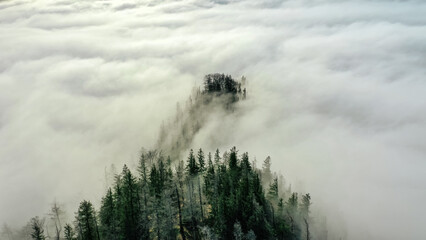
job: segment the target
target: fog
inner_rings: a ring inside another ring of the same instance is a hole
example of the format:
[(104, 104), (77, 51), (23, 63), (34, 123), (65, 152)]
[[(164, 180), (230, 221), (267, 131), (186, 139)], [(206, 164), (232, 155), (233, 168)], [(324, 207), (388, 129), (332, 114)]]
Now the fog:
[(162, 122), (175, 115), (176, 103), (185, 101), (194, 86), (200, 85), (205, 74), (221, 72), (238, 77), (245, 75), (248, 81), (248, 99), (240, 102), (238, 114), (212, 115), (195, 137), (193, 147), (228, 149), (235, 145), (241, 151), (247, 151), (260, 162), (271, 155), (273, 169), (282, 173), (297, 191), (311, 192), (314, 205), (326, 215), (328, 223), (342, 229), (347, 239), (426, 239), (423, 220), (426, 213), (426, 43), (426, 5), (423, 1), (301, 0), (290, 1), (270, 0), (213, 1), (201, 0), (166, 1), (13, 1), (0, 1), (0, 222), (19, 227), (35, 215), (43, 216), (55, 200), (64, 205), (71, 218), (83, 198), (98, 204), (106, 188), (105, 171), (113, 164), (119, 168), (125, 163), (136, 164), (141, 147), (149, 148), (154, 146)]

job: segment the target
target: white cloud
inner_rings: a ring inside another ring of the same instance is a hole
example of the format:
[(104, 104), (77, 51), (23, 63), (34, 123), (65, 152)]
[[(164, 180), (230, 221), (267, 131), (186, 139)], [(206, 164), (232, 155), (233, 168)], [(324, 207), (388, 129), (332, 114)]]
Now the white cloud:
[[(346, 222), (349, 239), (423, 239), (422, 216), (426, 215), (426, 209), (422, 204), (426, 199), (426, 165), (425, 158), (426, 114), (425, 58), (426, 40), (426, 5), (421, 1), (273, 1), (209, 1), (205, 0), (169, 1), (6, 1), (0, 3), (0, 186), (3, 192), (0, 201), (0, 222), (22, 223), (31, 217), (45, 213), (53, 199), (66, 203), (71, 216), (81, 198), (99, 201), (104, 189), (104, 168), (114, 163), (118, 166), (125, 162), (135, 162), (140, 146), (153, 146), (160, 122), (173, 114), (176, 102), (184, 100), (195, 83), (199, 83), (205, 73), (224, 72), (235, 76), (246, 75), (249, 81), (249, 99), (240, 105), (244, 114), (238, 118), (220, 116), (220, 123), (214, 119), (196, 137), (196, 144), (209, 148), (237, 146), (242, 151), (248, 151), (260, 160), (271, 154), (274, 165), (302, 190), (312, 192), (315, 203), (327, 209), (330, 223), (339, 215)], [(234, 128), (234, 134), (228, 136), (230, 127)]]

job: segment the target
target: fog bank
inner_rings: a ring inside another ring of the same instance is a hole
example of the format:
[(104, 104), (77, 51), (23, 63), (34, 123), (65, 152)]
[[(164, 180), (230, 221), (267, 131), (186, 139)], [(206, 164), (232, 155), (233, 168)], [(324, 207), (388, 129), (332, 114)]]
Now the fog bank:
[(4, 1), (0, 2), (0, 162), (0, 223), (6, 222), (14, 226), (22, 225), (32, 216), (45, 214), (54, 199), (67, 206), (68, 215), (73, 215), (81, 199), (98, 202), (105, 189), (105, 168), (136, 162), (140, 148), (154, 146), (161, 122), (174, 116), (177, 101), (184, 102), (194, 86), (200, 84), (206, 73), (223, 72), (238, 77), (244, 74), (248, 80), (248, 99), (239, 103), (239, 114), (213, 115), (195, 137), (193, 147), (228, 149), (232, 146), (256, 156), (259, 163), (270, 154), (274, 170), (282, 172), (295, 188), (311, 193), (315, 205), (324, 210), (330, 224), (337, 223), (345, 225), (348, 239), (426, 239), (422, 221), (426, 213), (426, 144), (426, 16), (426, 4), (421, 1), (373, 1), (351, 0), (284, 1), (276, 0), (218, 1), (196, 0), (168, 1)]

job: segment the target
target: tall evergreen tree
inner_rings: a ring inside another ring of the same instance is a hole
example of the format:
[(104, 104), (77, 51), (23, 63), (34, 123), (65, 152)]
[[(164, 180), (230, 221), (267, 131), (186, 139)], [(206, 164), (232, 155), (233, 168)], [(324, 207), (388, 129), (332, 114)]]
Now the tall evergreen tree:
[(91, 202), (85, 200), (80, 203), (80, 204), (76, 217), (76, 221), (78, 232), (78, 238), (82, 240), (99, 240), (99, 235), (97, 227), (96, 217), (95, 214), (95, 210)]
[(220, 162), (221, 159), (219, 150), (218, 148), (215, 152), (214, 158), (214, 162), (216, 166), (218, 166)]
[(262, 175), (264, 180), (268, 183), (270, 182), (272, 178), (271, 165), (271, 159), (269, 155), (264, 161), (263, 163), (262, 170)]
[(278, 183), (278, 179), (279, 178), (275, 177), (272, 182), (271, 182), (269, 186), (268, 196), (272, 201), (276, 201), (278, 200), (279, 192)]
[(103, 197), (99, 214), (100, 224), (100, 234), (102, 238), (103, 239), (107, 239), (116, 240), (120, 239), (118, 234), (118, 223), (119, 219), (117, 219), (116, 210), (117, 212), (116, 208), (113, 195), (111, 188), (109, 188), (105, 197)]
[(198, 161), (199, 170), (200, 172), (204, 172), (205, 170), (205, 157), (204, 153), (201, 148), (200, 148), (197, 155)]
[(140, 157), (139, 162), (138, 169), (140, 177), (139, 181), (140, 191), (140, 200), (141, 204), (140, 219), (140, 223), (141, 239), (150, 239), (150, 223), (149, 219), (150, 211), (151, 210), (149, 206), (150, 199), (149, 188), (148, 163), (148, 154), (144, 150)]
[(188, 173), (190, 176), (194, 176), (198, 174), (199, 170), (199, 167), (194, 156), (193, 150), (191, 149), (188, 157), (186, 169), (187, 169)]

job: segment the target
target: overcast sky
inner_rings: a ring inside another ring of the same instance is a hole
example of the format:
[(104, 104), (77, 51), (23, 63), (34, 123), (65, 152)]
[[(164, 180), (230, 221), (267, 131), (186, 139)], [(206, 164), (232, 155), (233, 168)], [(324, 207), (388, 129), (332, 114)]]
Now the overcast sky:
[(324, 211), (328, 222), (345, 226), (348, 239), (425, 239), (426, 191), (426, 3), (419, 1), (258, 0), (226, 1), (191, 0), (177, 1), (90, 1), (76, 0), (28, 1), (13, 0), (0, 2), (0, 221), (15, 226), (23, 225), (31, 217), (45, 214), (54, 200), (65, 205), (71, 218), (82, 198), (98, 203), (105, 189), (105, 169), (114, 164), (120, 169), (124, 162), (134, 166), (141, 147), (151, 148), (154, 144), (161, 122), (174, 114), (176, 102), (185, 100), (194, 86), (208, 73), (223, 72), (238, 77), (245, 74), (249, 82), (249, 99), (240, 104), (241, 115), (213, 116), (196, 137), (193, 147), (230, 149), (234, 145), (256, 157), (259, 162), (270, 154), (274, 170), (282, 172), (298, 191), (310, 192), (316, 206)]

